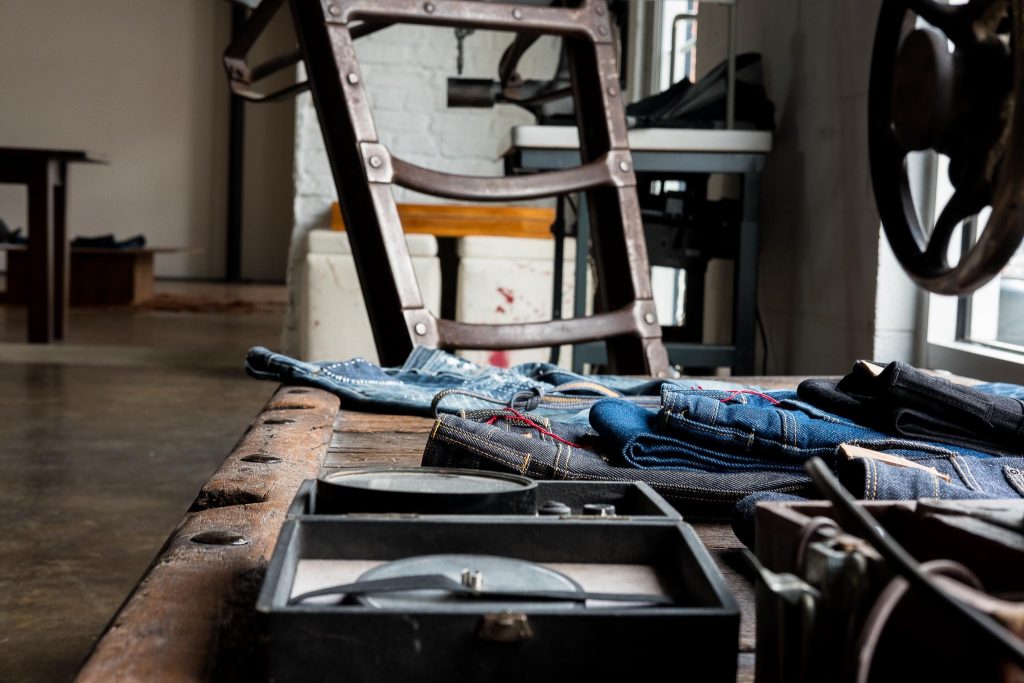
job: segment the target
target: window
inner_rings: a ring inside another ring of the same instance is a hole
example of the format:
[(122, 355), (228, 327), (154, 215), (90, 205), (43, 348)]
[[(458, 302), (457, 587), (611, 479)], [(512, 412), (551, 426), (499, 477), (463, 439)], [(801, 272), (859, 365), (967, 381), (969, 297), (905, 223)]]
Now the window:
[[(1024, 248), (1019, 248), (1015, 256), (999, 275), (970, 295), (962, 297), (928, 295), (927, 356), (925, 364), (929, 367), (944, 368), (960, 374), (996, 381), (1024, 382)], [(929, 207), (931, 215), (921, 216), (930, 226), (932, 217), (938, 213), (952, 195), (953, 189), (948, 179), (948, 159), (938, 155), (933, 162), (922, 165), (931, 172), (934, 185), (934, 205)], [(991, 210), (986, 208), (978, 216), (964, 221), (958, 229), (960, 234), (951, 240), (949, 262), (955, 264), (963, 250), (970, 247), (984, 230)]]

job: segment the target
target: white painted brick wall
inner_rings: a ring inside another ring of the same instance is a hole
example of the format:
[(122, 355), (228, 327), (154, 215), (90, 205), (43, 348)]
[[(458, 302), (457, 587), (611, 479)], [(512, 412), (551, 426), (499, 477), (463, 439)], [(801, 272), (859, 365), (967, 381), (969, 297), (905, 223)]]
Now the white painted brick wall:
[[(396, 155), (411, 162), (446, 171), (482, 175), (499, 175), (503, 168), (499, 157), (504, 138), (510, 126), (532, 123), (532, 116), (516, 107), (501, 105), (493, 109), (447, 109), (446, 104), (446, 78), (455, 75), (456, 43), (452, 29), (406, 25), (392, 27), (356, 41), (357, 54), (380, 138)], [(337, 200), (318, 123), (309, 94), (298, 97), (296, 123), (294, 230), (300, 234), (329, 223), (329, 207)], [(491, 31), (477, 31), (466, 38), (464, 76), (472, 78), (496, 77), (499, 58), (513, 36), (509, 34)], [(520, 64), (523, 77), (549, 78), (556, 66), (558, 42), (552, 38), (541, 38)], [(397, 201), (444, 202), (449, 200), (428, 197), (396, 188)]]
[[(391, 27), (356, 41), (359, 65), (370, 100), (379, 137), (392, 153), (410, 162), (438, 170), (476, 175), (501, 175), (500, 153), (509, 127), (533, 122), (533, 117), (521, 109), (503, 104), (491, 109), (446, 109), (446, 79), (456, 74), (456, 41), (452, 29), (405, 25)], [(309, 230), (328, 226), (330, 206), (337, 198), (314, 107), (308, 93), (297, 98), (294, 170), (294, 219), (288, 271), (289, 291), (293, 291), (292, 280), (304, 257), (306, 236)], [(471, 78), (496, 78), (498, 61), (513, 34), (479, 30), (465, 38), (465, 63), (463, 76)], [(550, 78), (557, 63), (559, 42), (547, 36), (536, 43), (520, 63), (520, 73), (526, 78)], [(430, 197), (395, 187), (395, 195), (398, 202), (451, 203), (446, 199)], [(290, 305), (284, 338), (287, 352), (296, 353), (289, 341), (297, 338), (295, 307)]]

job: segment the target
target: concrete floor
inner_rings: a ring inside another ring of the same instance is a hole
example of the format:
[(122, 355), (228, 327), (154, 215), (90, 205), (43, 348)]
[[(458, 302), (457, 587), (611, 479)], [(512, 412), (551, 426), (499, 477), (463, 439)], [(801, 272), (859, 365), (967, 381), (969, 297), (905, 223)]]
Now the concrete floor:
[[(67, 343), (46, 347), (24, 345), (24, 310), (0, 308), (0, 438), (0, 681), (58, 681), (71, 679), (96, 638), (134, 585), (203, 484), (225, 456), (275, 387), (246, 377), (242, 369), (245, 350), (252, 345), (278, 346), (284, 307), (275, 303), (256, 313), (159, 312), (133, 309), (73, 309)], [(283, 288), (241, 288), (175, 284), (162, 287), (180, 293), (282, 301)]]

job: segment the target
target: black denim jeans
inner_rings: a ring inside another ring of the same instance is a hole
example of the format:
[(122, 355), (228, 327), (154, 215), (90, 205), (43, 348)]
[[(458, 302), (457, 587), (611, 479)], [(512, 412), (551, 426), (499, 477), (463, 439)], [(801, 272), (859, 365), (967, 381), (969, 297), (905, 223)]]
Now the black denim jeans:
[(427, 441), (422, 464), (428, 466), (457, 467), (511, 472), (543, 480), (644, 481), (689, 518), (727, 520), (737, 501), (754, 492), (765, 491), (810, 494), (810, 479), (801, 473), (742, 471), (721, 473), (665, 469), (641, 469), (613, 464), (602, 452), (608, 452), (606, 446), (592, 430), (584, 425), (555, 422), (538, 415), (518, 416), (500, 410), (467, 412), (464, 416), (440, 415)]
[(952, 383), (948, 379), (930, 375), (901, 362), (894, 362), (885, 367), (858, 361), (847, 375), (837, 382), (821, 379), (805, 380), (798, 388), (799, 398), (817, 407), (893, 435), (974, 449), (997, 455), (1024, 455), (1024, 387), (1003, 384), (968, 387)]

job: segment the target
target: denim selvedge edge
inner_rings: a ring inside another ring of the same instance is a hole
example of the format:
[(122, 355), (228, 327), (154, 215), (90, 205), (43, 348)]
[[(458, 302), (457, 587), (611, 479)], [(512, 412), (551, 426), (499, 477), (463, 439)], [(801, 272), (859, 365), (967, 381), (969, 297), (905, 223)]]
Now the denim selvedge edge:
[[(713, 473), (672, 470), (639, 469), (613, 465), (599, 453), (603, 442), (586, 426), (556, 422), (539, 415), (526, 416), (545, 429), (578, 446), (567, 445), (500, 411), (478, 411), (465, 416), (443, 415), (436, 420), (427, 442), (422, 461), (424, 466), (461, 467), (517, 473), (531, 478), (547, 480), (642, 481), (650, 485), (682, 513), (690, 517), (723, 520), (728, 518), (736, 502), (753, 492), (772, 491), (805, 494), (810, 493), (810, 481), (806, 475), (768, 472), (741, 472)], [(493, 424), (486, 424), (487, 420), (497, 415), (503, 419)]]
[[(528, 363), (508, 369), (479, 366), (465, 359), (440, 350), (416, 347), (401, 368), (383, 368), (360, 358), (339, 362), (304, 362), (257, 346), (248, 351), (245, 365), (247, 373), (254, 378), (320, 388), (338, 395), (342, 400), (342, 407), (371, 411), (432, 416), (431, 404), (437, 394), (448, 389), (466, 393), (451, 393), (439, 406), (439, 411), (455, 413), (491, 407), (488, 401), (468, 394), (475, 394), (506, 405), (518, 396), (529, 395), (533, 397), (526, 409), (567, 421), (586, 422), (590, 406), (597, 400), (617, 396), (654, 409), (660, 405), (659, 393), (662, 385), (671, 380), (647, 380), (610, 376), (587, 377), (574, 374), (547, 363)], [(718, 382), (703, 382), (717, 388), (741, 388), (740, 385)]]

